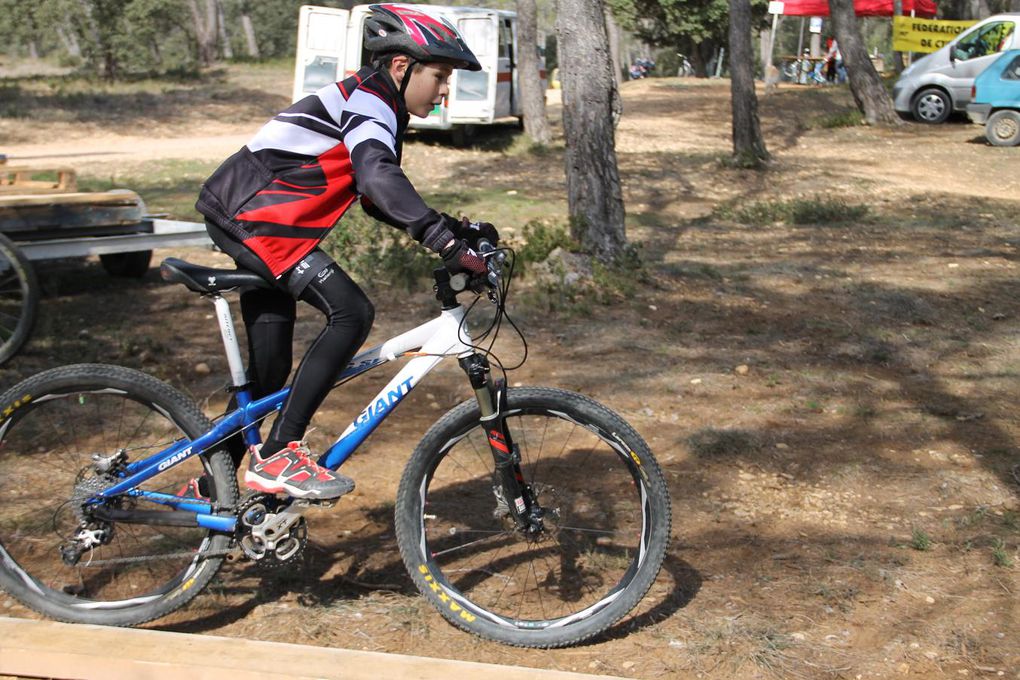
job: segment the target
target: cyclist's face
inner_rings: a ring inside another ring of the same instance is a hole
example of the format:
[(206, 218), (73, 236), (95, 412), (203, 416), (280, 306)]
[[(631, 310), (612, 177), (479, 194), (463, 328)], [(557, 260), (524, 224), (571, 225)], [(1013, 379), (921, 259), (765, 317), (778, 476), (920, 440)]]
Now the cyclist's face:
[(425, 64), (419, 69), (413, 71), (405, 96), (405, 102), (409, 113), (419, 117), (427, 117), (435, 105), (440, 104), (449, 93), (449, 79), (453, 70), (452, 66), (444, 64)]

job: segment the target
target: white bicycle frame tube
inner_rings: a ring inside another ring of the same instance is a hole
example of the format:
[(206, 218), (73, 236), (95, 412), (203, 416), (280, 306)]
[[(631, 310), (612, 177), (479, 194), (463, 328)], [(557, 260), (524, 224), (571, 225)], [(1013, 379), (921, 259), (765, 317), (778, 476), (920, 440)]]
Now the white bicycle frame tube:
[[(343, 463), (392, 410), (442, 359), (452, 356), (463, 356), (472, 352), (470, 336), (462, 324), (466, 311), (462, 305), (452, 309), (445, 310), (436, 318), (355, 356), (340, 375), (341, 379), (355, 376), (377, 366), (403, 357), (414, 356), (387, 384), (345, 430), (319, 460), (320, 464), (334, 469)], [(214, 302), (233, 383), (239, 387), (245, 385), (247, 381), (232, 318), (227, 301), (221, 296), (214, 296)]]
[(247, 380), (243, 362), (228, 302), (221, 295), (215, 295), (213, 300), (231, 375), (232, 382), (235, 387), (240, 387), (246, 384)]
[(354, 357), (340, 377), (352, 376), (401, 357), (414, 356), (387, 384), (345, 430), (331, 447), (321, 457), (319, 463), (334, 470), (344, 462), (408, 393), (445, 357), (462, 356), (472, 353), (470, 336), (462, 324), (465, 313), (463, 305), (443, 312), (439, 317), (393, 338)]

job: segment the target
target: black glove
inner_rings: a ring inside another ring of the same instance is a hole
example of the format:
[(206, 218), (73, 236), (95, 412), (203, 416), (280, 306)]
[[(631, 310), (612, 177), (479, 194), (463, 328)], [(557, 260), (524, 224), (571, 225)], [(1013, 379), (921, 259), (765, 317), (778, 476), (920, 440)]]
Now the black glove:
[(487, 276), (488, 270), (485, 261), (473, 250), (469, 247), (466, 241), (458, 239), (452, 242), (442, 250), (441, 256), (447, 269), (451, 274), (466, 273), (472, 276)]
[(471, 222), (465, 217), (458, 222), (456, 227), (452, 229), (454, 235), (458, 238), (466, 240), (472, 248), (477, 248), (479, 241), (484, 239), (489, 242), (494, 246), (499, 242), (499, 234), (495, 227), (491, 223), (485, 222)]

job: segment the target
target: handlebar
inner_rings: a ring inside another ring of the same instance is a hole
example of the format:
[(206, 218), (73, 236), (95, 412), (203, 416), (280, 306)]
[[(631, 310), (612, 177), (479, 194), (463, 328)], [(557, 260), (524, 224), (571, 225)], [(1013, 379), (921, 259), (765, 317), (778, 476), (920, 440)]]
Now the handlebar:
[(498, 290), (502, 271), (502, 266), (506, 258), (506, 253), (502, 251), (497, 251), (494, 245), (486, 239), (481, 239), (478, 243), (478, 253), (485, 259), (488, 268), (487, 281), (491, 288)]

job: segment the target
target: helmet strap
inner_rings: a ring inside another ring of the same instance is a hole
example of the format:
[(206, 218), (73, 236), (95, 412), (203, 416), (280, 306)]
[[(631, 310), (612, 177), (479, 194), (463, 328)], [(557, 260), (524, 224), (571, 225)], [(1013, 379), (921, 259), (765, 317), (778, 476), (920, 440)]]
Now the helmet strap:
[(408, 58), (409, 59), (407, 68), (403, 76), (400, 84), (399, 93), (402, 100), (404, 99), (406, 91), (409, 85), (414, 68), (418, 61), (409, 55)]

